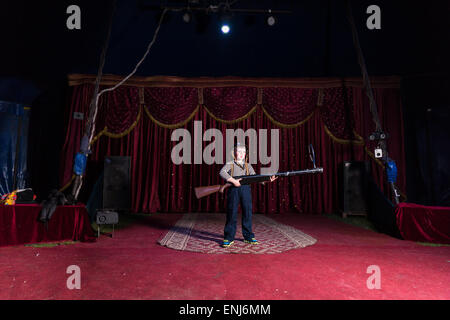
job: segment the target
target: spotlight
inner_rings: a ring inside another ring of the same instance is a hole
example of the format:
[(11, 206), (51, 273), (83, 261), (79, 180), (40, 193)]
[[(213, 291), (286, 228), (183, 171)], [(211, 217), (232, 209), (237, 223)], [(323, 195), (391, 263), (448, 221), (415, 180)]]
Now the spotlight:
[(269, 26), (273, 26), (276, 22), (276, 20), (274, 16), (269, 16), (267, 19), (267, 23)]
[(227, 24), (223, 24), (221, 27), (221, 29), (222, 33), (227, 34), (229, 33), (230, 29), (230, 28)]
[(183, 20), (185, 23), (189, 23), (191, 20), (191, 14), (189, 12), (185, 12), (183, 15)]
[(227, 9), (224, 10), (219, 13), (220, 24), (220, 28), (222, 33), (224, 34), (228, 34), (231, 30), (232, 13)]

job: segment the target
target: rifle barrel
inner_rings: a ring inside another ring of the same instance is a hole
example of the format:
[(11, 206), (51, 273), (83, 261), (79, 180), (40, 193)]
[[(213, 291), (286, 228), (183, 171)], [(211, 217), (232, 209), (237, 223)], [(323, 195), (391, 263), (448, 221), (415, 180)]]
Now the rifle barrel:
[(291, 171), (274, 174), (277, 176), (292, 176), (304, 174), (317, 173), (321, 173), (323, 172), (323, 168), (316, 168), (312, 169), (308, 169), (295, 171)]
[(309, 169), (294, 171), (283, 172), (274, 174), (255, 175), (251, 175), (237, 176), (233, 178), (238, 179), (243, 179), (239, 182), (242, 184), (248, 184), (258, 182), (269, 181), (271, 176), (279, 176), (284, 177), (302, 175), (302, 174), (321, 173), (323, 172), (323, 168), (316, 168), (312, 169)]

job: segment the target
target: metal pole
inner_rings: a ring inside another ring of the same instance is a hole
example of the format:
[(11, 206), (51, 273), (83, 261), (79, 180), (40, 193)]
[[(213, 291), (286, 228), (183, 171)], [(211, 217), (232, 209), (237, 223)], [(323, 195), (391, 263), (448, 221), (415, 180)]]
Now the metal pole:
[[(378, 114), (376, 102), (373, 95), (373, 92), (370, 81), (362, 50), (360, 45), (359, 38), (355, 23), (353, 17), (350, 0), (347, 0), (347, 18), (351, 26), (352, 32), (353, 41), (357, 54), (358, 60), (361, 70), (363, 78), (364, 86), (366, 90), (366, 94), (369, 100), (370, 110), (372, 114), (372, 118), (375, 124), (376, 132), (380, 134), (384, 134)], [(384, 138), (380, 138), (378, 143), (383, 152), (383, 156), (382, 158), (385, 165), (387, 165), (388, 161), (388, 155), (386, 142)], [(392, 193), (397, 205), (399, 202), (399, 193), (394, 183), (389, 181), (392, 191)]]
[[(89, 139), (92, 135), (94, 128), (95, 117), (97, 105), (97, 97), (101, 78), (105, 61), (106, 53), (109, 43), (112, 27), (113, 19), (115, 8), (115, 1), (113, 1), (112, 7), (109, 19), (108, 31), (102, 51), (100, 59), (100, 63), (96, 79), (94, 92), (90, 104), (88, 118), (86, 124), (85, 130), (82, 139), (81, 144), (81, 148), (80, 153), (84, 154), (87, 158), (88, 153), (90, 152)], [(83, 174), (77, 174), (75, 178), (71, 194), (76, 202), (83, 183)]]

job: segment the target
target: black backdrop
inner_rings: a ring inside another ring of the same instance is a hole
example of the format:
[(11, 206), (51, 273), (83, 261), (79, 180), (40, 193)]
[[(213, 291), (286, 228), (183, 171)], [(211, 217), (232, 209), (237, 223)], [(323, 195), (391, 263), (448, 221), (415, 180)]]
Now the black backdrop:
[(409, 201), (427, 205), (450, 206), (450, 95), (450, 78), (446, 76), (430, 76), (425, 76), (405, 78), (402, 85), (402, 90), (404, 106), (405, 139), (407, 171), (407, 190)]

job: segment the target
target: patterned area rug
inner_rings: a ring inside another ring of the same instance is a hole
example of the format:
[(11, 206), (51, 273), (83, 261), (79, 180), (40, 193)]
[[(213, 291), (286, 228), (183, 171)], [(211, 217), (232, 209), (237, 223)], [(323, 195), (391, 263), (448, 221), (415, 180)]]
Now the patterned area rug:
[(186, 214), (157, 242), (162, 245), (173, 249), (214, 254), (229, 253), (274, 254), (297, 248), (303, 248), (307, 246), (315, 244), (317, 240), (295, 228), (277, 222), (266, 216), (258, 214), (253, 214), (253, 231), (259, 244), (255, 245), (244, 243), (241, 231), (241, 215), (238, 216), (238, 220), (236, 238), (234, 244), (228, 248), (222, 248), (223, 232), (226, 218), (225, 214)]

